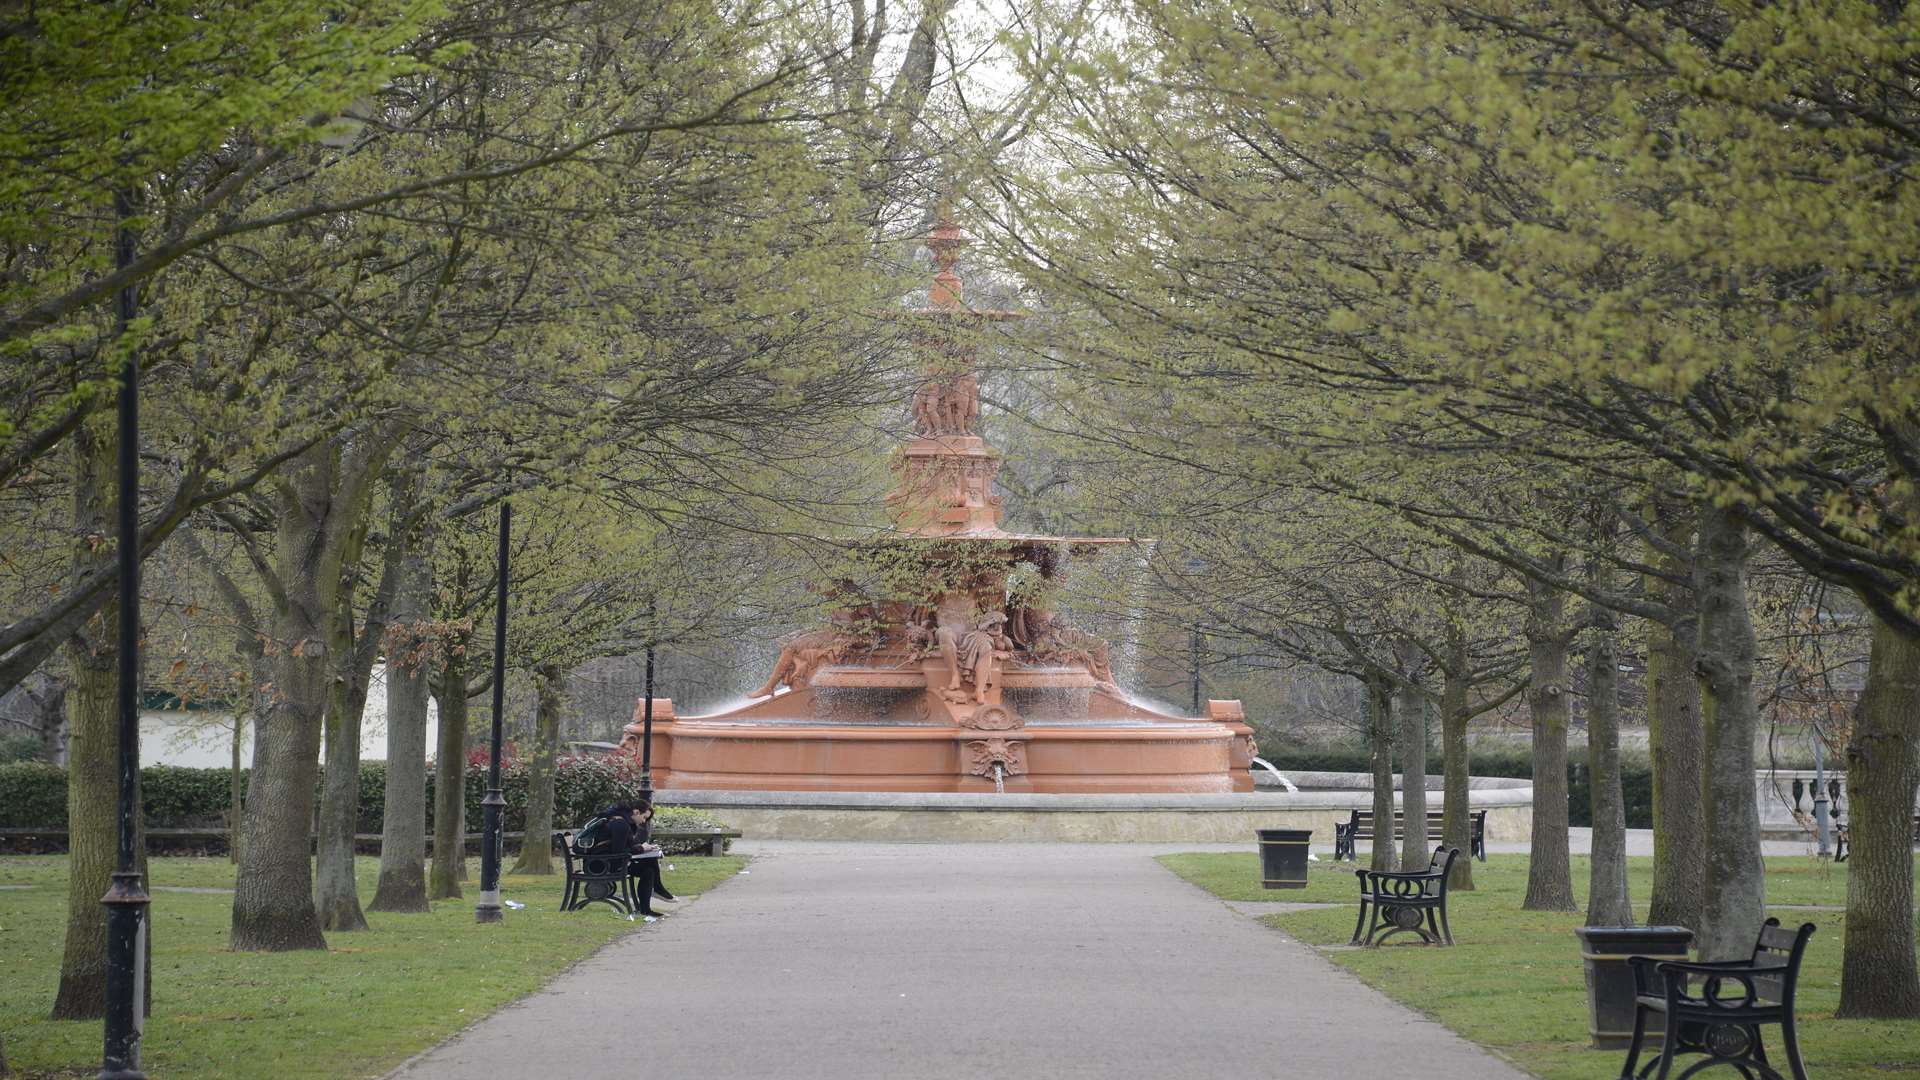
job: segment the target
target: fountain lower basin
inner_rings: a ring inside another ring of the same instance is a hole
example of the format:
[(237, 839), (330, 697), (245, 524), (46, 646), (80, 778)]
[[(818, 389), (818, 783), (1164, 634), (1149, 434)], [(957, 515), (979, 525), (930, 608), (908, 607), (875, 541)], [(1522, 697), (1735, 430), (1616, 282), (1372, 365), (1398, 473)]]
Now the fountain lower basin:
[[(989, 780), (984, 791), (936, 792), (711, 790), (670, 787), (657, 795), (662, 802), (701, 808), (755, 839), (917, 842), (1075, 842), (1252, 843), (1258, 828), (1309, 829), (1315, 844), (1332, 847), (1334, 822), (1345, 822), (1353, 810), (1372, 807), (1367, 774), (1288, 773), (1301, 790), (1176, 793), (993, 793)], [(1488, 841), (1494, 843), (1525, 841), (1529, 833), (1533, 790), (1529, 781), (1475, 776), (1469, 796), (1470, 807), (1487, 810)], [(1441, 807), (1437, 789), (1429, 796), (1429, 810)]]
[(1250, 792), (1253, 739), (1238, 702), (1211, 702), (1206, 718), (1177, 717), (1121, 696), (1110, 686), (1097, 685), (1086, 671), (1042, 668), (1007, 671), (985, 702), (958, 699), (939, 689), (941, 668), (930, 662), (909, 670), (837, 667), (817, 673), (814, 683), (711, 715), (677, 716), (670, 699), (643, 701), (622, 742), (629, 753), (642, 753), (651, 724), (650, 756), (656, 788), (736, 791), (1039, 794), (1192, 794)]
[(777, 717), (751, 721), (678, 719), (655, 724), (653, 757), (656, 786), (681, 790), (816, 792), (995, 792), (993, 763), (1000, 760), (1004, 793), (1230, 793), (1236, 789), (1232, 764), (1237, 734), (1221, 724), (1125, 721), (1032, 721), (1015, 730), (991, 731), (920, 722), (876, 721), (823, 724), (814, 720)]

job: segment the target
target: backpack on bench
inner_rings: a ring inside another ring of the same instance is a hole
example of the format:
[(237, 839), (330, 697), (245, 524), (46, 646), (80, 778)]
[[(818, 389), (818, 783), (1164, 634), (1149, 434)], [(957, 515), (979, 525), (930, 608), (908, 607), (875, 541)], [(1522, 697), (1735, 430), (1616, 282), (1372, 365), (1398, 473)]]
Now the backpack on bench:
[(580, 854), (591, 854), (611, 843), (612, 839), (608, 825), (608, 819), (604, 816), (596, 816), (574, 834), (573, 849)]

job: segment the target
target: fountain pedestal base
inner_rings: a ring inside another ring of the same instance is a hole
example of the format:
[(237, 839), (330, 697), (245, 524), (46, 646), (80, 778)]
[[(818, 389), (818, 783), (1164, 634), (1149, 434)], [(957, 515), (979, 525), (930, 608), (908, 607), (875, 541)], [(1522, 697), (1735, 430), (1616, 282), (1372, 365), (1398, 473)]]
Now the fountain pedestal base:
[[(805, 688), (712, 716), (662, 718), (656, 707), (652, 753), (656, 786), (687, 790), (899, 792), (993, 792), (996, 763), (1007, 793), (1223, 793), (1243, 790), (1250, 740), (1228, 724), (1162, 716), (1096, 692), (1102, 715), (1059, 720), (1033, 719), (1000, 730), (957, 726), (937, 716), (823, 722), (813, 718), (814, 690)], [(637, 755), (642, 733), (638, 724), (627, 727), (622, 747)]]

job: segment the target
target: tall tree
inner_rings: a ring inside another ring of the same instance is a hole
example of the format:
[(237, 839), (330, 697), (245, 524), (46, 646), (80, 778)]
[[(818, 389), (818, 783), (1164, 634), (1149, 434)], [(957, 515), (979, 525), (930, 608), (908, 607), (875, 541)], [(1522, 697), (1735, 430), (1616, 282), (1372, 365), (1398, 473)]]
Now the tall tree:
[(429, 619), (431, 563), (419, 549), (422, 538), (409, 534), (401, 559), (386, 642), (387, 772), (384, 794), (381, 854), (377, 887), (367, 910), (408, 913), (429, 911), (425, 876), (426, 778), (425, 766), (430, 657), (440, 642)]
[(1760, 855), (1758, 806), (1754, 782), (1754, 745), (1759, 725), (1752, 692), (1756, 645), (1747, 603), (1748, 532), (1743, 511), (1738, 505), (1708, 509), (1701, 516), (1697, 561), (1700, 628), (1697, 662), (1704, 708), (1706, 766), (1702, 780), (1708, 865), (1702, 919), (1695, 941), (1705, 960), (1728, 960), (1751, 954), (1753, 930), (1764, 918), (1764, 868)]
[(308, 839), (314, 814), (323, 715), (331, 672), (328, 626), (338, 603), (347, 560), (358, 551), (379, 474), (391, 447), (370, 438), (346, 449), (326, 444), (302, 456), (289, 475), (275, 480), (278, 532), (272, 558), (249, 539), (248, 555), (272, 599), (270, 658), (275, 690), (274, 702), (256, 721), (256, 744), (233, 910), (232, 945), (239, 950), (275, 950), (326, 947), (315, 905)]
[[(57, 995), (52, 1008), (53, 1019), (94, 1019), (104, 1016), (106, 1000), (107, 917), (100, 900), (107, 892), (116, 863), (120, 745), (117, 702), (118, 626), (119, 604), (111, 600), (80, 628), (67, 649), (74, 682), (69, 694), (68, 840), (69, 844), (68, 914)], [(97, 540), (111, 534), (118, 488), (111, 478), (114, 459), (109, 424), (93, 420), (78, 425), (70, 442), (75, 474), (73, 518), (90, 526), (76, 541), (71, 552), (74, 578), (82, 578), (113, 553)], [(136, 850), (141, 852), (144, 873), (144, 840), (137, 837)], [(143, 829), (144, 819), (136, 807), (136, 829)]]

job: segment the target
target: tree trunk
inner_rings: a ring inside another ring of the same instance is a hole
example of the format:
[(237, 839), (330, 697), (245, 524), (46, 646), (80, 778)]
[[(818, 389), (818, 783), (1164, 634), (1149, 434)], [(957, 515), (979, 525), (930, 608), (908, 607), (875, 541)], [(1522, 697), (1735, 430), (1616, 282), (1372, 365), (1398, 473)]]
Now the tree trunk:
[(1628, 895), (1623, 792), (1619, 750), (1618, 664), (1615, 628), (1610, 614), (1598, 612), (1587, 652), (1588, 672), (1588, 748), (1592, 831), (1587, 926), (1633, 926), (1633, 909)]
[(564, 701), (566, 672), (555, 665), (541, 665), (534, 670), (534, 683), (537, 699), (533, 754), (528, 776), (527, 807), (524, 828), (525, 839), (511, 873), (547, 875), (554, 873), (550, 837), (553, 826), (554, 805), (555, 763), (559, 743), (561, 712)]
[(1654, 515), (1660, 536), (1673, 551), (1648, 545), (1648, 561), (1665, 576), (1646, 575), (1645, 591), (1676, 614), (1672, 624), (1648, 622), (1646, 655), (1647, 717), (1653, 793), (1653, 882), (1648, 924), (1699, 927), (1704, 901), (1706, 856), (1704, 819), (1699, 806), (1700, 778), (1704, 768), (1704, 740), (1695, 657), (1698, 631), (1695, 593), (1690, 584), (1680, 584), (1670, 578), (1692, 579), (1691, 559), (1675, 553), (1691, 546), (1695, 512), (1689, 508), (1655, 506)]
[(243, 757), (246, 713), (243, 709), (233, 716), (233, 734), (230, 746), (230, 763), (228, 829), (229, 862), (235, 864), (239, 862), (241, 843), (241, 823), (244, 813)]
[(272, 675), (272, 700), (256, 714), (255, 752), (233, 909), (232, 946), (236, 951), (273, 951), (327, 947), (314, 903), (311, 849), (319, 752), (330, 680), (336, 664), (330, 625), (346, 569), (342, 563), (357, 519), (364, 515), (366, 477), (355, 463), (342, 463), (338, 447), (322, 443), (291, 463), (279, 492), (279, 524), (273, 568), (261, 573), (275, 599), (268, 661)]
[(1696, 560), (1699, 627), (1697, 670), (1700, 676), (1706, 740), (1701, 792), (1705, 816), (1706, 869), (1702, 916), (1694, 941), (1703, 961), (1727, 960), (1748, 957), (1764, 913), (1764, 877), (1754, 773), (1754, 743), (1759, 721), (1752, 694), (1756, 645), (1747, 602), (1748, 535), (1741, 508), (1712, 506), (1702, 511)]
[[(354, 582), (364, 548), (366, 521), (365, 517), (344, 544), (341, 559), (342, 578), (327, 616), (326, 627), (330, 670), (325, 721), (326, 768), (324, 774), (315, 862), (315, 908), (324, 931), (356, 931), (368, 928), (358, 897), (355, 869), (354, 839), (358, 825), (361, 728), (369, 673), (359, 671), (354, 608), (356, 593)], [(383, 628), (366, 627), (368, 633), (382, 632)]]
[(1447, 642), (1448, 661), (1443, 671), (1441, 711), (1443, 762), (1443, 842), (1467, 856), (1455, 860), (1448, 884), (1452, 890), (1473, 890), (1474, 884), (1472, 876), (1470, 802), (1470, 758), (1466, 737), (1469, 714), (1469, 659), (1463, 629), (1456, 623), (1449, 627)]
[(1850, 859), (1840, 998), (1837, 1016), (1844, 1018), (1920, 1018), (1920, 978), (1916, 975), (1913, 870), (1911, 831), (1916, 785), (1920, 783), (1920, 640), (1902, 635), (1876, 618), (1865, 690), (1857, 707), (1847, 749), (1846, 779), (1849, 798)]
[[(68, 710), (68, 828), (69, 834), (68, 913), (59, 983), (50, 1017), (57, 1020), (102, 1019), (105, 1010), (107, 919), (102, 901), (117, 863), (119, 786), (118, 645), (120, 604), (108, 598), (66, 645), (73, 682), (66, 696)], [(115, 556), (114, 550), (94, 547), (90, 538), (113, 534), (118, 509), (114, 502), (115, 443), (103, 430), (86, 424), (73, 437), (74, 486), (72, 498), (75, 543), (71, 570), (76, 578)], [(146, 870), (144, 836), (137, 836), (139, 869)], [(144, 833), (144, 818), (136, 804), (136, 833)], [(149, 943), (153, 936), (149, 912)]]
[(1569, 798), (1567, 776), (1568, 703), (1567, 686), (1569, 635), (1565, 618), (1566, 595), (1561, 590), (1536, 582), (1530, 582), (1526, 634), (1529, 649), (1530, 683), (1527, 694), (1533, 732), (1532, 775), (1534, 789), (1527, 890), (1523, 910), (1577, 911), (1572, 888), (1569, 849)]
[(455, 647), (448, 648), (435, 698), (438, 705), (438, 742), (435, 758), (435, 795), (434, 838), (428, 893), (430, 900), (462, 897), (461, 881), (465, 879), (464, 822), (465, 741), (468, 717), (464, 655)]
[(231, 942), (235, 951), (276, 951), (327, 947), (313, 902), (310, 845), (327, 668), (322, 625), (324, 607), (309, 593), (275, 618), (274, 700), (256, 721), (255, 749), (242, 834), (242, 852), (236, 880)]
[(118, 770), (117, 683), (114, 662), (114, 642), (118, 605), (110, 600), (100, 610), (100, 634), (94, 649), (69, 647), (74, 683), (68, 695), (70, 732), (68, 778), (69, 887), (68, 916), (59, 986), (51, 1016), (57, 1020), (89, 1020), (104, 1017), (106, 965), (106, 916), (100, 899), (107, 892), (116, 863)]
[(1420, 655), (1411, 644), (1403, 642), (1395, 649), (1402, 676), (1397, 685), (1396, 710), (1398, 714), (1402, 772), (1402, 806), (1406, 824), (1402, 834), (1401, 866), (1408, 870), (1424, 869), (1430, 862), (1426, 843), (1426, 712), (1424, 696), (1415, 674)]
[(1395, 869), (1394, 835), (1392, 826), (1394, 809), (1393, 766), (1393, 725), (1391, 689), (1386, 680), (1378, 676), (1369, 676), (1367, 683), (1369, 718), (1369, 742), (1372, 777), (1372, 807), (1375, 824), (1375, 836), (1371, 847), (1370, 868), (1376, 871), (1390, 872)]
[(386, 653), (388, 749), (379, 882), (370, 910), (415, 913), (428, 911), (425, 865), (425, 784), (426, 728), (430, 680), (426, 669), (431, 643), (424, 634), (432, 569), (423, 555), (409, 550), (400, 571), (394, 603), (394, 619)]

